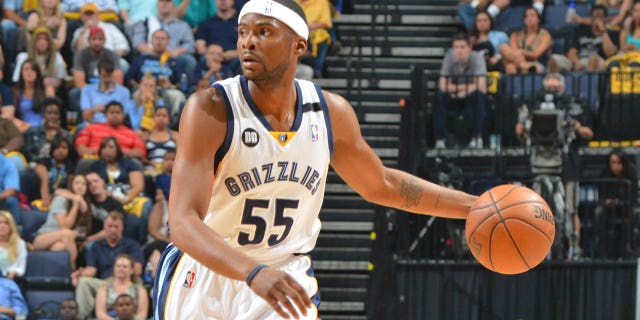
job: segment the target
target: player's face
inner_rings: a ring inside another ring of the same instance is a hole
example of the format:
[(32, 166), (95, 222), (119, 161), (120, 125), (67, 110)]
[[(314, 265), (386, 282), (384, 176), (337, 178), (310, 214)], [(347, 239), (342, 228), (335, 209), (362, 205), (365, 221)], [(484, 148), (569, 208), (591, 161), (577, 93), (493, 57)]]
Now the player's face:
[(276, 19), (268, 17), (263, 15), (251, 13), (243, 16), (238, 26), (238, 36), (237, 49), (243, 73), (249, 80), (257, 81), (264, 80), (268, 81), (281, 79), (286, 71), (295, 68), (297, 58), (294, 53), (296, 52), (296, 37), (292, 30), (287, 26)]

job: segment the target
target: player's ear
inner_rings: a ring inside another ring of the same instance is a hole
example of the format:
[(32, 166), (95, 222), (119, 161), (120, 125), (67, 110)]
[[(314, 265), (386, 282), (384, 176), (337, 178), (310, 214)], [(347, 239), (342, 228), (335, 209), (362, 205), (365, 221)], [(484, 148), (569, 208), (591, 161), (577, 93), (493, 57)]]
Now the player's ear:
[(295, 52), (300, 56), (306, 53), (308, 44), (307, 45), (307, 40), (302, 38), (297, 38), (295, 42)]

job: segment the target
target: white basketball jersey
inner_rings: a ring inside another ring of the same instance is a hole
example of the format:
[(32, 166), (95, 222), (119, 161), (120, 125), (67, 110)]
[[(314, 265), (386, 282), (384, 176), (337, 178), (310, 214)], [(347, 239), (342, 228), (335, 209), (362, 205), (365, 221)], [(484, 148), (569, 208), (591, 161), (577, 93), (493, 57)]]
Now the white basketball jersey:
[(281, 261), (296, 253), (306, 253), (314, 248), (321, 224), (318, 217), (322, 204), (327, 173), (332, 151), (332, 133), (326, 103), (319, 87), (308, 81), (296, 80), (298, 103), (296, 107), (296, 115), (292, 128), (287, 132), (275, 132), (260, 112), (249, 94), (246, 77), (238, 76), (213, 84), (226, 98), (228, 125), (225, 141), (213, 160), (216, 167), (211, 201), (205, 223), (223, 237), (227, 243), (263, 263), (269, 264)]

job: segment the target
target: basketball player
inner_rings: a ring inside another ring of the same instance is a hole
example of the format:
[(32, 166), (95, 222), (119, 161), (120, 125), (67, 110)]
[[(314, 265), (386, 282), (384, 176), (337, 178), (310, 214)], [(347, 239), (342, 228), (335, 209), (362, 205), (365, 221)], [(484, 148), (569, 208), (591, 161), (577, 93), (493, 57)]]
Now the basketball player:
[(175, 162), (169, 205), (172, 244), (163, 252), (154, 288), (155, 304), (154, 319), (263, 319), (292, 318), (317, 319), (317, 286), (307, 253), (313, 249), (320, 230), (319, 213), (329, 164), (356, 191), (366, 199), (375, 203), (417, 213), (464, 219), (476, 197), (442, 187), (397, 170), (386, 168), (361, 135), (356, 115), (348, 102), (338, 95), (323, 91), (311, 82), (293, 79), (298, 58), (307, 51), (309, 31), (303, 11), (293, 0), (250, 0), (239, 13), (237, 50), (244, 75), (214, 83), (211, 88), (196, 92), (188, 99), (181, 121), (181, 137)]

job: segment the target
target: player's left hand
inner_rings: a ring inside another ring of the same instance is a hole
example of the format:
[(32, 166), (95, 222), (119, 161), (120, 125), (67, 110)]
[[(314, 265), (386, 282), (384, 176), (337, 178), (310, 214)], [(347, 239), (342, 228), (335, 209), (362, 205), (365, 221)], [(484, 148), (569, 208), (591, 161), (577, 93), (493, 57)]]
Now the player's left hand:
[[(292, 315), (295, 319), (299, 319), (299, 311), (305, 317), (307, 313), (307, 309), (311, 307), (312, 303), (307, 293), (304, 289), (295, 279), (285, 272), (270, 268), (264, 268), (259, 272), (251, 282), (251, 288), (254, 292), (267, 301), (276, 312), (284, 318), (289, 319)], [(293, 302), (296, 306), (294, 307)]]

